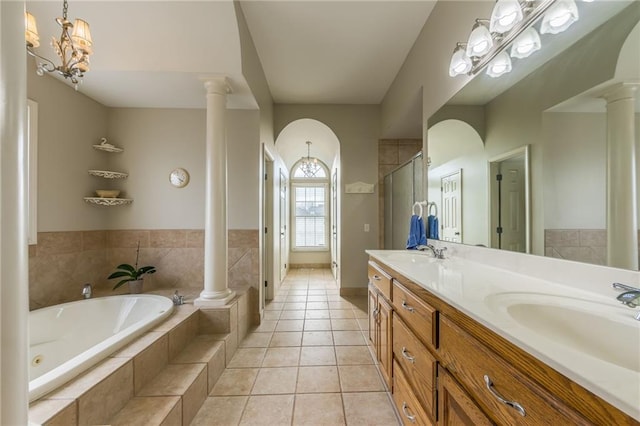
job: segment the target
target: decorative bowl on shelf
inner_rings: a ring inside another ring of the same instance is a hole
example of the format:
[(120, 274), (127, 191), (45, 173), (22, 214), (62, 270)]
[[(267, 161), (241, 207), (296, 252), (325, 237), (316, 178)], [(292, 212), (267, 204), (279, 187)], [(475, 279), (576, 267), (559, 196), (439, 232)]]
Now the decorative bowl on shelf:
[(115, 190), (99, 189), (95, 191), (99, 198), (117, 198), (120, 193), (120, 190)]

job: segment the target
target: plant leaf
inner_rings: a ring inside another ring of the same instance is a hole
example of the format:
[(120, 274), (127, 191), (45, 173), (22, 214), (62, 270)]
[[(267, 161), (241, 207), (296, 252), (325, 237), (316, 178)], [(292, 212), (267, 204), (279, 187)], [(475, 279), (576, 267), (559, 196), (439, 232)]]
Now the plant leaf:
[(124, 284), (131, 281), (135, 281), (137, 279), (130, 278), (122, 280), (115, 285), (112, 290), (114, 290), (118, 288)]
[(131, 273), (127, 271), (117, 271), (113, 273), (106, 279), (111, 279), (118, 278), (126, 276), (131, 277)]
[(135, 269), (132, 265), (128, 264), (121, 264), (115, 269), (120, 269), (128, 271), (132, 273), (135, 273), (136, 270)]
[(147, 274), (152, 274), (156, 272), (155, 267), (153, 266), (144, 266), (146, 267), (142, 267), (137, 271), (138, 275), (139, 276), (140, 276), (146, 273)]

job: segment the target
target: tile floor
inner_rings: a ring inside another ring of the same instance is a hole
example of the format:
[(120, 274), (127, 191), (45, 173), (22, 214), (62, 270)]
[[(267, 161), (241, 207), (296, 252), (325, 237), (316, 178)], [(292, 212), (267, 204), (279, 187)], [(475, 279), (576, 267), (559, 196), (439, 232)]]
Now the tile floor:
[(297, 269), (290, 271), (277, 296), (266, 306), (263, 323), (247, 335), (195, 418), (192, 425), (367, 425), (399, 425), (398, 421), (367, 345), (367, 297), (342, 298), (329, 270)]

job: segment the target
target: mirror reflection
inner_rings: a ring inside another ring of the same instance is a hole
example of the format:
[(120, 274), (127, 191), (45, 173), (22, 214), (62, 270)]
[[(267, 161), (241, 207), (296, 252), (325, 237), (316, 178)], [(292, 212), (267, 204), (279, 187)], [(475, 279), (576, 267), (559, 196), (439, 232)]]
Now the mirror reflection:
[(640, 3), (629, 1), (579, 3), (580, 21), (564, 33), (542, 39), (542, 50), (528, 58), (514, 61), (514, 74), (492, 78), (481, 72), (428, 121), (427, 139), (428, 149), (427, 199), (436, 203), (441, 214), (441, 240), (476, 245), (638, 270), (637, 158), (635, 152), (640, 143), (639, 95), (634, 90), (640, 81)]

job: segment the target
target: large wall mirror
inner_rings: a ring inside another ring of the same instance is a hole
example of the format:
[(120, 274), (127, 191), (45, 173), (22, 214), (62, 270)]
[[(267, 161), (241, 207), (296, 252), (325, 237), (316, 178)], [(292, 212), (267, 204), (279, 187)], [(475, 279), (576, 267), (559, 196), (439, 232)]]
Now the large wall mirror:
[[(617, 205), (607, 184), (616, 166), (607, 163), (609, 133), (613, 127), (606, 97), (613, 88), (639, 86), (640, 79), (640, 1), (602, 1), (598, 2), (577, 2), (581, 19), (564, 33), (542, 37), (542, 49), (526, 59), (514, 59), (513, 72), (494, 79), (481, 72), (432, 117), (427, 122), (428, 168), (427, 199), (436, 203), (442, 213), (443, 183), (448, 175), (460, 171), (460, 195), (461, 229), (458, 242), (597, 264), (637, 269), (638, 212), (637, 205), (638, 174), (629, 173), (614, 178), (634, 194), (616, 200), (623, 204), (633, 197), (633, 225), (624, 224), (623, 231), (635, 241), (635, 261), (622, 266), (610, 263), (611, 245), (607, 236), (612, 234), (612, 207)], [(635, 94), (635, 112), (631, 111), (631, 125), (635, 130), (635, 150), (640, 152), (640, 86)], [(636, 168), (639, 158), (630, 150)]]

